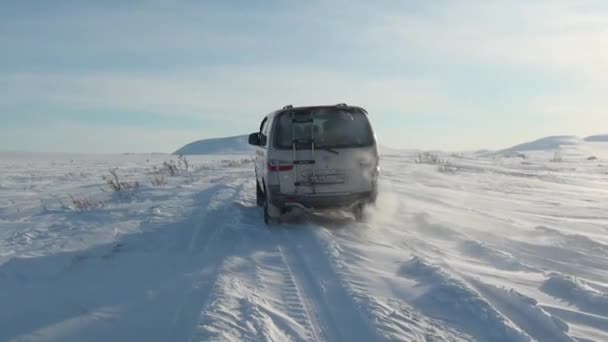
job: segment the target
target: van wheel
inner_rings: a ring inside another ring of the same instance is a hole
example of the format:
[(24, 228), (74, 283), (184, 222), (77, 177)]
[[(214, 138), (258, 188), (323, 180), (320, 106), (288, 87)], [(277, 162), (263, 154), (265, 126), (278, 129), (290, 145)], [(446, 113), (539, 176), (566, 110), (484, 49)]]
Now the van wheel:
[(257, 206), (264, 206), (264, 193), (261, 188), (258, 181), (256, 179), (256, 200)]
[(281, 210), (273, 205), (269, 203), (268, 198), (267, 196), (264, 196), (263, 201), (263, 206), (264, 222), (268, 225), (276, 222), (281, 216)]
[(365, 212), (365, 205), (363, 204), (357, 204), (353, 209), (353, 213), (357, 222), (361, 222), (365, 221), (366, 217)]
[(268, 203), (264, 198), (263, 203), (263, 210), (264, 222), (267, 226), (268, 225), (271, 223), (271, 219), (269, 213)]

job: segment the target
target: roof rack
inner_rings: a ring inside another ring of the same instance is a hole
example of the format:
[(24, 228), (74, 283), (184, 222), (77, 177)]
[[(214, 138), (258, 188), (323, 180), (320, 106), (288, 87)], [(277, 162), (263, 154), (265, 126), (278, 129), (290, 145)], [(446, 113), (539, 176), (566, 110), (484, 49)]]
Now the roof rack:
[(293, 107), (294, 106), (290, 104), (285, 106), (281, 109), (285, 109), (283, 110), (288, 109), (292, 109)]
[(337, 107), (347, 107), (349, 106), (345, 103), (340, 103), (338, 104), (334, 105)]

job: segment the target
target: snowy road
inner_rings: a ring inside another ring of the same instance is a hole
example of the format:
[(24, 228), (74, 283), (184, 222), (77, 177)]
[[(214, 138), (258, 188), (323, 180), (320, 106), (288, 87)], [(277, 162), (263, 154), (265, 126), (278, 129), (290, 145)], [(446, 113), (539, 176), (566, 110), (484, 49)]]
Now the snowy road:
[[(608, 167), (565, 150), (563, 163), (551, 163), (543, 156), (526, 160), (447, 156), (451, 164), (442, 166), (415, 163), (416, 154), (404, 152), (383, 155), (382, 190), (377, 208), (370, 210), (367, 223), (357, 223), (347, 216), (294, 217), (270, 229), (262, 223), (261, 210), (256, 207), (252, 165), (239, 160), (231, 162), (209, 157), (192, 158), (193, 170), (167, 179), (167, 184), (152, 186), (147, 172), (170, 156), (138, 156), (3, 155), (0, 167), (0, 341), (424, 341), (544, 341), (608, 341)], [(119, 195), (100, 190), (101, 175), (114, 166), (125, 179), (141, 181), (140, 189)], [(79, 210), (70, 203), (69, 195), (100, 204), (88, 210)]]

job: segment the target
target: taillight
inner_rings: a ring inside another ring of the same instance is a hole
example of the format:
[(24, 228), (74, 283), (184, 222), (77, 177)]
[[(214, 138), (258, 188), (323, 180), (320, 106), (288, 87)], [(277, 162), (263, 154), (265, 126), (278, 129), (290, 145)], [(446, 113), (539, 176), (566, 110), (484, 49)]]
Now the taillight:
[(273, 172), (280, 172), (289, 171), (293, 170), (293, 165), (274, 165), (270, 163), (268, 163), (268, 171)]

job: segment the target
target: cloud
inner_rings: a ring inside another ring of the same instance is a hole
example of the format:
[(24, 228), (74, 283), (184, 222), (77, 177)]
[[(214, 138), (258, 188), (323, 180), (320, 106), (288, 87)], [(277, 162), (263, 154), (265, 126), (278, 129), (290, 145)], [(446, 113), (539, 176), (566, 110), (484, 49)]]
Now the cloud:
[(74, 108), (90, 108), (127, 111), (143, 111), (175, 117), (204, 115), (209, 118), (233, 119), (248, 115), (261, 115), (286, 104), (333, 103), (345, 102), (362, 105), (379, 112), (398, 112), (404, 109), (427, 109), (449, 106), (449, 101), (437, 93), (437, 84), (431, 80), (386, 79), (370, 78), (352, 74), (293, 67), (221, 67), (196, 69), (180, 72), (139, 74), (135, 73), (88, 73), (71, 75), (59, 74), (16, 74), (6, 78), (6, 91), (12, 93), (2, 101), (17, 104), (35, 101)]
[[(377, 48), (393, 50), (403, 47), (414, 49), (422, 55), (441, 57), (449, 64), (474, 64), (479, 63), (503, 66), (521, 66), (522, 70), (529, 69), (537, 69), (574, 74), (584, 79), (594, 79), (606, 76), (608, 72), (608, 45), (605, 40), (608, 33), (608, 7), (604, 2), (592, 1), (582, 1), (574, 3), (570, 1), (541, 1), (479, 2), (443, 2), (422, 16), (400, 13), (388, 14), (383, 22), (372, 27), (367, 34), (367, 41), (373, 37), (385, 37), (379, 41)], [(387, 41), (393, 42), (387, 47)]]
[(52, 124), (43, 125), (33, 124), (26, 127), (12, 127), (0, 126), (0, 145), (4, 150), (26, 151), (87, 153), (93, 151), (97, 153), (112, 153), (133, 152), (138, 153), (161, 152), (170, 153), (187, 143), (200, 139), (201, 135), (196, 132), (188, 130), (165, 129), (161, 130), (137, 127), (111, 127), (81, 124), (70, 122), (57, 121)]
[(593, 133), (604, 133), (608, 125), (608, 98), (604, 97), (605, 92), (599, 92), (595, 93), (579, 93), (563, 96), (548, 96), (536, 98), (530, 101), (528, 111), (544, 115), (547, 124), (552, 126), (563, 133), (586, 135)]

